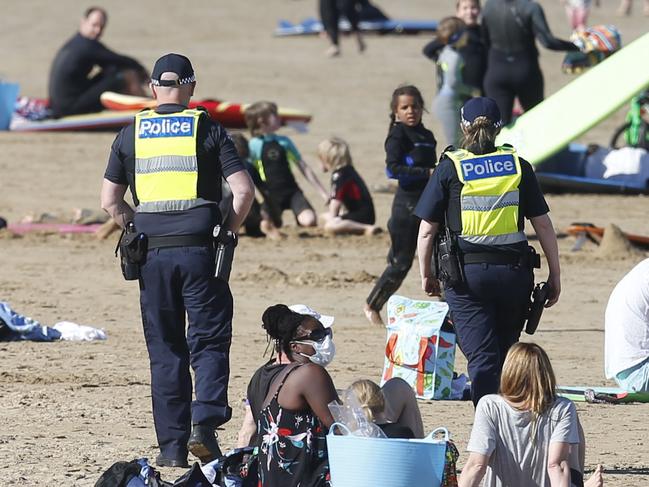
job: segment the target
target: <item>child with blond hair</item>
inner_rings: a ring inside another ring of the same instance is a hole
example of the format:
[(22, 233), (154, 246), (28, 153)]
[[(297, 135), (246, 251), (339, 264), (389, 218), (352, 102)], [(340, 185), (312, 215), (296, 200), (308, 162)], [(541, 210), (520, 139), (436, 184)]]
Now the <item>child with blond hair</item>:
[(325, 230), (333, 234), (349, 233), (371, 235), (378, 233), (380, 229), (374, 225), (375, 221), (375, 214), (373, 202), (367, 186), (353, 166), (348, 144), (337, 136), (321, 141), (318, 147), (318, 154), (324, 172), (331, 171), (331, 187), (329, 205), (329, 211), (321, 215)]

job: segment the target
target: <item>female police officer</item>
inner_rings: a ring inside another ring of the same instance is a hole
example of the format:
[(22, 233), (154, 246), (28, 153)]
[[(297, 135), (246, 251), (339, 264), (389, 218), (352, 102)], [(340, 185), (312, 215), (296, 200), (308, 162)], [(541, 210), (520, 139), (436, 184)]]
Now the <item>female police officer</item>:
[[(414, 213), (421, 218), (418, 240), (418, 253), (423, 290), (430, 295), (440, 295), (440, 286), (431, 269), (432, 246), (437, 234), (447, 235), (450, 241), (445, 244), (455, 248), (458, 264), (455, 269), (459, 275), (452, 279), (454, 269), (442, 268), (445, 293), (456, 329), (459, 344), (468, 361), (468, 370), (472, 383), (472, 398), (475, 405), (482, 396), (498, 391), (500, 373), (507, 351), (519, 338), (528, 308), (533, 281), (534, 253), (528, 245), (524, 231), (524, 216), (530, 220), (536, 232), (548, 262), (550, 293), (546, 308), (557, 302), (560, 292), (560, 272), (556, 237), (548, 213), (549, 209), (541, 192), (530, 164), (519, 157), (511, 146), (495, 147), (495, 139), (501, 125), (501, 115), (495, 100), (488, 98), (472, 98), (462, 108), (461, 123), (464, 140), (463, 149), (447, 149), (419, 201)], [(442, 267), (448, 262), (441, 254)]]

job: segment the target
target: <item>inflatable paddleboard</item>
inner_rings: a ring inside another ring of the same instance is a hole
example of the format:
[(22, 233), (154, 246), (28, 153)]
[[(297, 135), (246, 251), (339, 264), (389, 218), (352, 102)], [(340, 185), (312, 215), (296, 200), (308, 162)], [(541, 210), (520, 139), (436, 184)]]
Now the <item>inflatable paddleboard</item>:
[[(249, 104), (232, 103), (218, 100), (198, 100), (190, 102), (190, 108), (201, 106), (205, 108), (213, 119), (219, 122), (227, 128), (246, 128), (244, 113)], [(147, 108), (154, 108), (156, 105), (156, 101), (150, 98), (133, 96), (110, 92), (105, 92), (100, 97), (102, 105), (108, 109), (119, 111), (126, 110), (139, 110)], [(309, 123), (312, 117), (309, 113), (295, 109), (279, 107), (279, 116), (283, 125), (296, 126)]]
[[(361, 20), (358, 25), (359, 29), (364, 32), (382, 34), (416, 34), (422, 32), (434, 32), (437, 28), (438, 22), (433, 20), (424, 21), (414, 20), (398, 20), (388, 19), (386, 20)], [(317, 35), (323, 31), (323, 25), (320, 20), (313, 18), (308, 18), (298, 23), (293, 23), (286, 20), (280, 20), (274, 32), (274, 36), (281, 37), (294, 36)], [(351, 29), (351, 24), (344, 19), (339, 22), (339, 28), (341, 32), (349, 32)]]
[(594, 402), (617, 403), (627, 403), (634, 402), (649, 403), (649, 392), (629, 392), (619, 388), (611, 387), (596, 387), (574, 386), (558, 386), (556, 390), (558, 395), (569, 399), (576, 402)]
[[(566, 229), (566, 233), (578, 238), (586, 238), (597, 244), (599, 244), (605, 232), (605, 228), (596, 226), (590, 223), (573, 223)], [(628, 239), (630, 243), (640, 248), (649, 249), (649, 236), (636, 235), (623, 232), (623, 235)]]
[(649, 32), (589, 70), (538, 105), (518, 118), (514, 124), (503, 129), (497, 139), (497, 144), (510, 143), (515, 147), (520, 155), (534, 165), (538, 164), (561, 149), (609, 116), (649, 84), (649, 63), (638, 61), (646, 59), (649, 48)]
[(64, 117), (57, 119), (47, 119), (35, 121), (13, 117), (10, 127), (10, 131), (27, 132), (48, 132), (71, 131), (87, 131), (116, 130), (130, 123), (138, 110), (130, 110), (128, 111), (105, 111), (91, 114), (77, 115)]
[(537, 180), (544, 192), (563, 193), (582, 193), (630, 195), (649, 194), (649, 182), (640, 180), (634, 181), (630, 180), (618, 181), (613, 179), (589, 178), (583, 176), (587, 159), (587, 146), (580, 144), (572, 144), (539, 163), (535, 168)]

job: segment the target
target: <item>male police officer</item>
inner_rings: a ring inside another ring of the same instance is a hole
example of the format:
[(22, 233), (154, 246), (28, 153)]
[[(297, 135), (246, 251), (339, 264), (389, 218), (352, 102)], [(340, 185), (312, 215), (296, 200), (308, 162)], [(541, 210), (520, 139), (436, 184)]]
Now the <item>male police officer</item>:
[[(227, 282), (214, 276), (213, 228), (220, 223), (221, 176), (225, 177), (234, 193), (229, 223), (231, 231), (237, 230), (247, 214), (254, 196), (253, 185), (226, 131), (203, 111), (186, 109), (196, 84), (193, 68), (188, 58), (178, 54), (168, 54), (157, 60), (152, 73), (151, 88), (157, 103), (155, 110), (145, 110), (137, 114), (133, 123), (123, 129), (114, 141), (103, 183), (101, 198), (102, 207), (123, 227), (133, 222), (137, 232), (147, 235), (148, 247), (145, 261), (140, 264), (140, 298), (144, 332), (150, 359), (153, 414), (160, 452), (156, 460), (158, 466), (187, 466), (188, 450), (205, 462), (221, 455), (214, 430), (232, 417), (227, 397), (233, 302)], [(123, 199), (128, 185), (136, 207), (134, 212)], [(189, 369), (190, 363), (195, 373), (195, 399), (192, 403), (192, 384)], [(185, 337), (185, 312), (190, 324)]]

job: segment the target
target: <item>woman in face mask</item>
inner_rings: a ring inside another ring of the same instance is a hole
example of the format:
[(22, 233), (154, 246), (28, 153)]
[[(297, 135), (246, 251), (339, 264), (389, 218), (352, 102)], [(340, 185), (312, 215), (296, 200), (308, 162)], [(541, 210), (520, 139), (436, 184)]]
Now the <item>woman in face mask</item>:
[(259, 479), (264, 487), (316, 486), (324, 484), (328, 471), (325, 434), (334, 420), (328, 408), (329, 403), (338, 399), (333, 382), (325, 368), (333, 359), (335, 352), (331, 328), (323, 326), (322, 321), (328, 324), (333, 321), (333, 317), (321, 316), (304, 305), (296, 312), (279, 303), (266, 309), (262, 317), (262, 326), (273, 343), (276, 356), (255, 372), (248, 387), (248, 404), (244, 425), (239, 434), (239, 446), (252, 445), (259, 447)]

